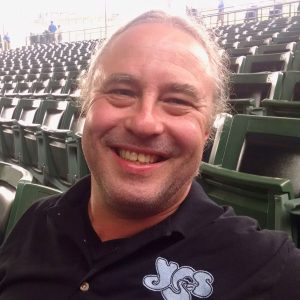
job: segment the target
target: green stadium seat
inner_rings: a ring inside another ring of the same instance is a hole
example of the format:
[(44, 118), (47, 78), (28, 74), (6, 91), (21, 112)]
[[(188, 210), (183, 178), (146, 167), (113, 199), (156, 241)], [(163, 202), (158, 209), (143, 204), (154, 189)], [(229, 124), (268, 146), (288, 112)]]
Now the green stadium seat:
[(61, 193), (60, 190), (45, 186), (33, 183), (23, 179), (18, 182), (15, 195), (10, 212), (9, 217), (5, 231), (5, 240), (13, 228), (18, 221), (21, 217), (32, 204), (38, 201), (42, 198)]
[(252, 46), (254, 47), (240, 48), (232, 48), (227, 50), (228, 55), (231, 57), (236, 57), (243, 56), (252, 55), (256, 54), (257, 46)]
[(231, 72), (234, 73), (239, 73), (243, 71), (244, 64), (246, 57), (244, 56), (240, 56), (238, 57), (230, 57), (230, 65), (229, 67)]
[(293, 117), (300, 118), (300, 71), (288, 71), (283, 74), (283, 79), (281, 93), (274, 99), (265, 99), (261, 102), (261, 106), (265, 109), (264, 113), (267, 115), (276, 116)]
[(14, 127), (14, 131), (15, 147), (17, 146), (16, 150), (20, 159), (20, 164), (31, 171), (34, 176), (39, 182), (44, 183), (44, 166), (43, 162), (44, 154), (40, 151), (41, 147), (38, 147), (39, 140), (37, 135), (41, 128), (56, 129), (58, 128), (65, 110), (68, 105), (68, 101), (48, 100), (42, 100), (40, 104), (39, 108), (34, 117), (33, 123), (30, 124), (18, 121)]
[(68, 145), (77, 139), (75, 134), (82, 132), (84, 120), (80, 115), (80, 110), (77, 104), (72, 101), (68, 101), (68, 105), (66, 108), (59, 126), (57, 129), (41, 129), (37, 136), (39, 140), (38, 145), (40, 153), (43, 153), (43, 163), (45, 167), (44, 171), (45, 181), (48, 185), (54, 186), (62, 190), (65, 190), (71, 186), (74, 182), (80, 178), (79, 174), (71, 170), (77, 169), (73, 165), (69, 157), (74, 154), (69, 152), (75, 150), (72, 148), (70, 149)]
[(295, 52), (296, 42), (291, 42), (289, 43), (277, 44), (263, 45), (258, 47), (256, 53), (257, 54), (270, 54), (276, 53), (291, 52)]
[(231, 74), (230, 79), (230, 98), (228, 102), (231, 109), (231, 113), (234, 114), (239, 113), (248, 114), (252, 113), (254, 109), (260, 107), (261, 100), (267, 98), (271, 99), (275, 97), (275, 99), (280, 92), (282, 79), (282, 72), (263, 72), (259, 73), (247, 73)]
[(0, 162), (0, 244), (4, 237), (6, 227), (11, 209), (15, 196), (18, 182), (22, 179), (28, 182), (33, 182), (33, 178), (31, 174), (26, 170), (18, 166), (4, 162)]
[(243, 70), (244, 73), (264, 72), (268, 71), (272, 72), (279, 71), (285, 71), (289, 69), (292, 62), (292, 60), (293, 56), (291, 52), (284, 52), (286, 53), (260, 54), (249, 56), (247, 56), (245, 62)]
[(266, 228), (287, 231), (299, 247), (299, 228), (298, 213), (300, 190), (299, 170), (300, 166), (300, 119), (245, 115), (235, 115), (233, 119), (221, 165), (202, 163), (199, 180), (210, 197), (220, 204), (233, 206), (238, 214), (247, 215), (257, 219), (261, 227)]
[(1, 152), (0, 152), (2, 160), (10, 162), (19, 163), (19, 154), (18, 150), (21, 146), (17, 146), (20, 141), (14, 137), (14, 127), (16, 126), (16, 122), (19, 121), (25, 123), (27, 122), (32, 123), (35, 115), (40, 105), (41, 100), (35, 99), (37, 100), (29, 99), (19, 99), (16, 98), (7, 100), (9, 102), (18, 101), (13, 112), (12, 116), (8, 118), (8, 117), (0, 119), (0, 138)]

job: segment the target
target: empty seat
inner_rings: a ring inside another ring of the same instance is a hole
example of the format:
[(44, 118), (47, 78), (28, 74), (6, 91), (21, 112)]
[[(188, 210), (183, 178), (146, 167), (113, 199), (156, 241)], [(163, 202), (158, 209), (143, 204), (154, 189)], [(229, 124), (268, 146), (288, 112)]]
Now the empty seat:
[(288, 71), (283, 74), (283, 78), (282, 87), (280, 94), (276, 98), (271, 100), (269, 99), (265, 99), (261, 102), (261, 106), (264, 107), (266, 115), (281, 116), (292, 117), (300, 117), (300, 71)]
[(254, 47), (240, 48), (236, 48), (228, 49), (227, 52), (230, 57), (237, 57), (242, 56), (253, 55), (255, 54), (258, 47), (256, 46), (252, 46)]
[(199, 178), (210, 197), (219, 203), (233, 206), (237, 213), (250, 216), (256, 218), (263, 228), (286, 230), (299, 247), (298, 225), (294, 221), (295, 214), (291, 215), (292, 210), (298, 207), (300, 192), (299, 170), (300, 166), (300, 119), (244, 115), (235, 115), (233, 119), (221, 165), (214, 165), (203, 163), (201, 169), (201, 174)]
[(17, 102), (15, 108), (12, 115), (8, 118), (4, 118), (0, 119), (0, 133), (1, 155), (1, 159), (5, 161), (17, 163), (21, 162), (20, 161), (20, 154), (19, 150), (21, 146), (17, 143), (21, 142), (18, 135), (14, 136), (15, 132), (14, 133), (14, 128), (17, 122), (18, 121), (22, 123), (27, 123), (32, 124), (37, 111), (40, 106), (41, 100), (27, 99), (20, 99), (15, 98), (9, 100)]
[(238, 57), (230, 57), (230, 71), (234, 73), (239, 73), (243, 71), (244, 64), (246, 57), (244, 56), (240, 56)]
[(243, 72), (248, 73), (260, 72), (271, 71), (271, 72), (278, 71), (285, 71), (290, 67), (292, 60), (293, 57), (291, 52), (286, 52), (284, 53), (266, 54), (247, 56), (245, 62), (243, 70)]
[(46, 183), (56, 187), (62, 190), (64, 190), (71, 186), (76, 181), (83, 176), (78, 171), (77, 161), (78, 149), (73, 148), (77, 146), (78, 134), (81, 134), (84, 122), (84, 118), (80, 116), (80, 111), (78, 106), (72, 101), (70, 101), (64, 113), (62, 120), (58, 129), (42, 129), (38, 136), (40, 140), (39, 145), (42, 149), (45, 159), (44, 163), (45, 165), (45, 169)]
[(296, 43), (295, 42), (291, 42), (289, 43), (277, 44), (263, 45), (258, 47), (256, 53), (257, 54), (270, 54), (277, 53), (290, 52), (294, 52), (296, 45)]
[(32, 183), (33, 177), (27, 170), (15, 165), (6, 163), (4, 162), (0, 162), (0, 243), (3, 241), (8, 220), (11, 209), (15, 196), (18, 182), (22, 179)]
[(229, 104), (232, 109), (231, 111), (233, 114), (238, 113), (243, 113), (248, 114), (252, 112), (254, 108), (260, 107), (261, 100), (267, 98), (271, 99), (277, 96), (280, 92), (282, 82), (282, 78), (283, 74), (280, 72), (264, 72), (260, 73), (247, 73), (231, 74), (230, 79), (230, 95)]
[(42, 185), (37, 184), (21, 178), (17, 185), (16, 190), (9, 215), (8, 221), (5, 230), (5, 240), (13, 228), (18, 221), (21, 217), (32, 204), (36, 202), (41, 200), (42, 198), (61, 193), (61, 191), (53, 188)]
[(44, 178), (43, 171), (44, 166), (42, 162), (44, 158), (43, 157), (43, 153), (39, 152), (37, 136), (38, 131), (43, 127), (51, 129), (55, 129), (58, 128), (60, 122), (64, 112), (69, 102), (65, 101), (47, 100), (42, 100), (38, 110), (36, 113), (32, 124), (28, 124), (19, 121), (14, 128), (14, 137), (19, 140), (17, 142), (19, 149), (17, 149), (20, 153), (19, 155), (21, 164), (32, 172), (36, 179), (43, 183)]

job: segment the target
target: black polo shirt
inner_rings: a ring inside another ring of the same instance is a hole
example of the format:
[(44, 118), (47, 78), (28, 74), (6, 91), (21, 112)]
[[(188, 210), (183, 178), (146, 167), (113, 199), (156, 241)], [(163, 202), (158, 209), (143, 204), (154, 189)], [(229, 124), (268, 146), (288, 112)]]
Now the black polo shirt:
[(53, 196), (33, 205), (24, 215), (0, 250), (0, 300), (53, 300), (74, 299), (142, 300), (153, 299), (180, 300), (203, 299), (241, 300), (250, 299), (300, 299), (300, 253), (283, 233), (259, 230), (255, 221), (249, 218), (235, 216), (231, 209), (221, 207), (209, 200), (199, 184), (194, 182), (188, 196), (176, 213), (157, 225), (130, 238), (101, 242), (90, 225), (87, 209), (90, 190), (90, 178), (86, 177), (64, 194)]

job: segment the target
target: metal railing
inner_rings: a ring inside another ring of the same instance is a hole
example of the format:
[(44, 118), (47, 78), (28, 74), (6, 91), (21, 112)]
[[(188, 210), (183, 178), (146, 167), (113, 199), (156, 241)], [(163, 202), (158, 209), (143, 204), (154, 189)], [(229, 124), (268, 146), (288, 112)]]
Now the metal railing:
[[(251, 6), (247, 8), (234, 10), (226, 8), (224, 10), (224, 25), (229, 25), (241, 23), (254, 20), (257, 21), (267, 20), (268, 19), (278, 17), (290, 17), (298, 15), (298, 9), (299, 1), (292, 1), (294, 2), (278, 3), (270, 5), (258, 6)], [(201, 19), (208, 27), (212, 28), (220, 26), (220, 21), (218, 24), (218, 13), (216, 9), (213, 13), (202, 14)]]

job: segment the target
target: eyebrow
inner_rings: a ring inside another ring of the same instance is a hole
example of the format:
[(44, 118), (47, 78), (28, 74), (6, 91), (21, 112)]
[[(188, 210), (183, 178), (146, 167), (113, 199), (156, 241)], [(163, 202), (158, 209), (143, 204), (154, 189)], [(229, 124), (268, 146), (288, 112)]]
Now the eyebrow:
[(116, 83), (125, 83), (133, 85), (139, 85), (138, 79), (135, 77), (129, 74), (123, 73), (113, 73), (103, 80), (101, 87), (101, 91), (105, 90), (109, 85)]
[[(186, 83), (180, 84), (182, 83), (169, 83), (163, 86), (163, 91), (165, 92), (169, 92), (182, 93), (192, 98), (196, 102), (203, 97), (199, 95), (199, 91), (192, 85)], [(101, 91), (105, 91), (106, 88), (110, 85), (116, 83), (124, 83), (133, 85), (138, 87), (141, 85), (139, 81), (135, 76), (125, 73), (114, 73), (105, 78), (101, 86)]]
[(196, 100), (201, 98), (199, 94), (199, 91), (193, 86), (189, 84), (171, 83), (172, 84), (167, 84), (164, 88), (165, 91), (176, 92), (185, 94)]

